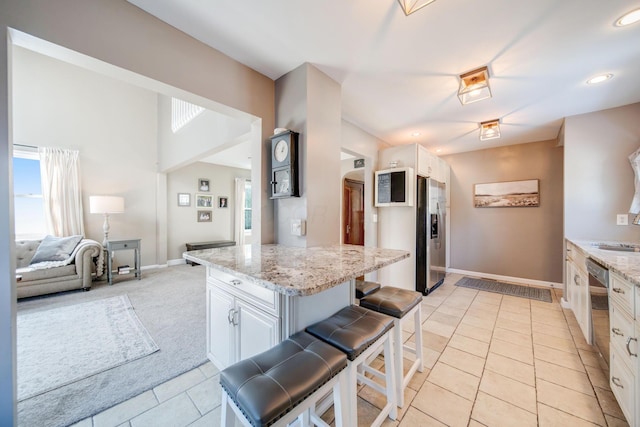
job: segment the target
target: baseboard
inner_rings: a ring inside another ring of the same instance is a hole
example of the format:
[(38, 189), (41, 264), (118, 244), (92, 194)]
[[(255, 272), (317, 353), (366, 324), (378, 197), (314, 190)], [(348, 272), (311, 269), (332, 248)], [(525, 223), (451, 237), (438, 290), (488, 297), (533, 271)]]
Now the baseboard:
[(186, 260), (182, 258), (178, 259), (176, 259), (168, 260), (167, 263), (168, 266), (172, 266), (186, 264)]
[(166, 264), (162, 265), (157, 264), (155, 265), (151, 265), (141, 266), (141, 271), (158, 269), (162, 268), (166, 268), (167, 266)]
[(561, 307), (566, 309), (570, 309), (572, 308), (570, 302), (565, 299), (565, 297), (562, 297), (560, 301)]
[(498, 275), (493, 274), (470, 271), (462, 270), (458, 269), (448, 268), (447, 271), (449, 273), (455, 273), (474, 277), (491, 279), (499, 281), (503, 281), (520, 284), (537, 286), (553, 288), (562, 288), (564, 284), (560, 283), (543, 281), (531, 279), (508, 276)]

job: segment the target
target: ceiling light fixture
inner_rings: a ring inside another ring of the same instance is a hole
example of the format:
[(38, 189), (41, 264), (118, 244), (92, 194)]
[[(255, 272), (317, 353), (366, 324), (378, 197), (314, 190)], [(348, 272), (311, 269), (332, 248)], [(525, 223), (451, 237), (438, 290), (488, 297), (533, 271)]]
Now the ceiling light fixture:
[(415, 132), (411, 133), (411, 136), (413, 137), (417, 137), (421, 135), (421, 133), (419, 132)]
[(616, 26), (621, 27), (625, 26), (630, 25), (639, 21), (640, 21), (640, 9), (637, 9), (627, 13), (618, 19), (615, 24)]
[(610, 79), (613, 77), (613, 74), (609, 73), (608, 74), (604, 74), (593, 77), (589, 79), (586, 83), (590, 85), (600, 83)]
[(459, 76), (460, 80), (458, 95), (460, 102), (464, 105), (489, 98), (492, 96), (489, 84), (489, 77), (488, 68), (485, 66), (472, 71), (470, 71)]
[(406, 16), (407, 16), (417, 11), (435, 1), (436, 0), (398, 0), (401, 7)]
[(480, 140), (483, 141), (500, 138), (501, 136), (500, 128), (499, 123), (499, 119), (494, 119), (496, 120), (486, 121), (480, 123)]

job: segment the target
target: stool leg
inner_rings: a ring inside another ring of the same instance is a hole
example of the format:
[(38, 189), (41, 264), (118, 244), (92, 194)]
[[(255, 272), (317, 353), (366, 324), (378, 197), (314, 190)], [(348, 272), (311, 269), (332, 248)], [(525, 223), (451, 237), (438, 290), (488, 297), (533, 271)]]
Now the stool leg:
[(416, 353), (416, 357), (419, 361), (417, 370), (420, 372), (424, 372), (423, 349), (423, 345), (421, 325), (422, 325), (421, 307), (420, 305), (414, 316), (415, 325), (414, 328), (415, 337)]
[[(397, 414), (396, 386), (394, 360), (394, 350), (393, 346), (394, 342), (394, 334), (392, 333), (387, 336), (389, 337), (384, 344), (384, 356), (386, 379), (386, 391), (387, 401), (392, 404), (389, 418), (392, 420), (396, 420)], [(400, 357), (402, 357), (402, 353), (400, 353)], [(398, 327), (393, 329), (399, 329)]]
[[(349, 408), (348, 406), (343, 404), (342, 397), (348, 396), (347, 392), (346, 375), (340, 375), (337, 383), (333, 387), (334, 411), (335, 427), (348, 427), (345, 423), (347, 418), (345, 413)], [(355, 409), (357, 413), (357, 408), (355, 408)]]
[(233, 409), (231, 406), (230, 398), (226, 392), (222, 390), (221, 415), (221, 427), (233, 427), (235, 424), (235, 414)]
[[(348, 412), (348, 426), (357, 426), (357, 405), (358, 401), (357, 396), (358, 387), (357, 376), (358, 371), (357, 367), (355, 363), (350, 362), (347, 367), (347, 387), (348, 391), (346, 400), (347, 404)], [(344, 411), (344, 407), (342, 410)]]
[(394, 332), (393, 330), (394, 340), (393, 344), (394, 348), (394, 356), (395, 358), (394, 363), (395, 377), (396, 391), (395, 389), (397, 405), (402, 408), (404, 404), (403, 379), (404, 379), (403, 366), (404, 362), (403, 353), (402, 330), (401, 323), (401, 319), (394, 319)]

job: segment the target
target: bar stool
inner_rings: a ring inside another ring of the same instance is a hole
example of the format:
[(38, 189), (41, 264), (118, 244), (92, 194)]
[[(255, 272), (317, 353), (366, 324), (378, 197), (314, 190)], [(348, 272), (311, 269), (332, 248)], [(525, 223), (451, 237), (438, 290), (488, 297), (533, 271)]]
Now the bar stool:
[(336, 426), (347, 427), (344, 415), (345, 408), (341, 401), (347, 388), (346, 375), (347, 358), (344, 353), (314, 336), (302, 331), (264, 352), (230, 366), (221, 372), (220, 381), (222, 391), (221, 426), (234, 427), (236, 417), (246, 426), (285, 426), (297, 418), (302, 426), (316, 425), (328, 426), (315, 412), (316, 403), (333, 390)]
[[(342, 309), (329, 318), (307, 327), (306, 331), (340, 350), (345, 353), (348, 360), (346, 371), (347, 375), (347, 392), (346, 407), (350, 409), (347, 421), (347, 426), (357, 426), (357, 397), (358, 381), (367, 385), (386, 396), (386, 404), (372, 424), (372, 426), (380, 426), (387, 416), (392, 420), (396, 420), (397, 414), (393, 357), (393, 336), (391, 332), (394, 326), (394, 322), (392, 318), (358, 306), (352, 305)], [(371, 355), (379, 353), (382, 346), (385, 362), (385, 374), (367, 365), (367, 361)], [(358, 372), (359, 365), (365, 365), (365, 371), (385, 380), (385, 388)]]
[(368, 281), (356, 280), (355, 285), (355, 295), (358, 300), (364, 297), (374, 293), (380, 289), (381, 287), (380, 283)]
[[(416, 371), (423, 372), (424, 367), (423, 356), (421, 326), (422, 321), (421, 310), (422, 293), (390, 286), (385, 286), (375, 293), (360, 299), (360, 306), (376, 312), (392, 316), (394, 320), (394, 344), (396, 391), (398, 407), (404, 407), (404, 390)], [(414, 320), (415, 338), (415, 347), (403, 344), (401, 323), (403, 319), (413, 315)], [(406, 375), (403, 375), (403, 351), (415, 355), (415, 359)]]

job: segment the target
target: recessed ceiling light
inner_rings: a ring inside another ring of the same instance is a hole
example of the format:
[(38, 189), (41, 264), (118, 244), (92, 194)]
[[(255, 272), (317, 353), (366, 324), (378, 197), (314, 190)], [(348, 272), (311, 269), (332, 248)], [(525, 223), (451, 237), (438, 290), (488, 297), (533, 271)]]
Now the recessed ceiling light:
[(442, 152), (442, 150), (443, 149), (439, 148), (437, 149), (436, 150), (437, 154), (438, 153)]
[(612, 78), (614, 74), (609, 73), (608, 74), (604, 74), (593, 77), (589, 79), (586, 83), (590, 85), (593, 84), (597, 84), (603, 82)]
[(415, 132), (411, 133), (411, 135), (412, 137), (416, 137), (421, 135), (421, 132)]
[(639, 21), (640, 21), (640, 9), (637, 9), (627, 13), (621, 17), (616, 21), (615, 25), (619, 27), (630, 25)]

